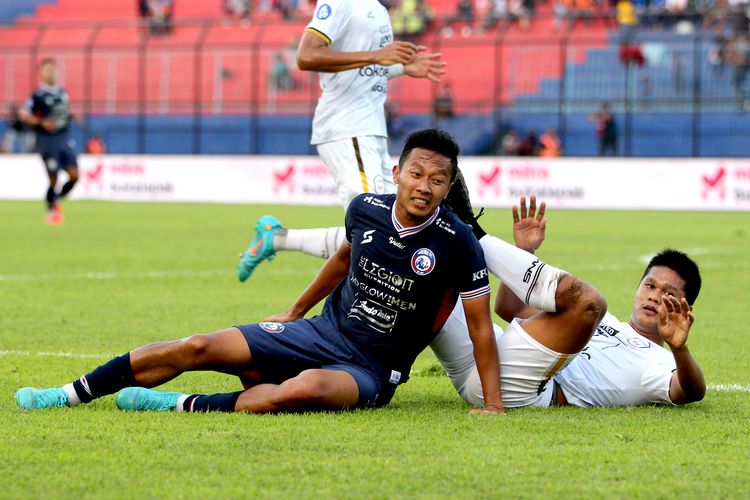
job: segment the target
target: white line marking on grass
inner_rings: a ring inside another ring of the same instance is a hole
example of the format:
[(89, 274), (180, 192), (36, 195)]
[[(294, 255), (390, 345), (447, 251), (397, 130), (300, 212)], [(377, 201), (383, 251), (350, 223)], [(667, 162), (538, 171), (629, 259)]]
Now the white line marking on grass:
[(156, 279), (178, 277), (202, 277), (227, 276), (232, 274), (232, 270), (214, 270), (202, 271), (184, 270), (182, 271), (159, 271), (137, 272), (88, 272), (64, 274), (12, 274), (0, 275), (0, 282), (5, 281), (42, 281), (65, 280), (97, 280), (130, 279)]
[(750, 386), (744, 386), (737, 384), (714, 384), (712, 385), (708, 385), (706, 389), (725, 392), (750, 392)]
[(98, 358), (100, 359), (108, 357), (107, 355), (78, 353), (58, 352), (36, 352), (16, 350), (0, 350), (0, 356), (4, 356), (8, 355), (13, 356), (46, 356), (53, 357), (76, 358)]

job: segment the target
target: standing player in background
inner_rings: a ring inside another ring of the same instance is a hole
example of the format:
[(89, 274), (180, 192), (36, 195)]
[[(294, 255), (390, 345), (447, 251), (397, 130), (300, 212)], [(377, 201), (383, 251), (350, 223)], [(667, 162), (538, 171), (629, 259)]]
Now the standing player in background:
[[(385, 113), (388, 80), (404, 74), (416, 78), (426, 78), (436, 83), (445, 70), (439, 54), (426, 53), (424, 47), (403, 41), (394, 41), (389, 12), (378, 0), (319, 0), (312, 19), (305, 30), (298, 48), (297, 62), (300, 70), (320, 72), (321, 93), (313, 119), (311, 143), (316, 145), (319, 154), (335, 178), (340, 199), (345, 209), (353, 197), (364, 192), (382, 194), (395, 193), (395, 186), (391, 179), (392, 162), (388, 152)], [(240, 281), (245, 281), (261, 261), (273, 258), (277, 250), (294, 250), (325, 258), (333, 254), (343, 241), (345, 231), (340, 227), (297, 230), (284, 228), (274, 216), (266, 215), (257, 220), (255, 237), (239, 262), (238, 271)]]
[[(57, 85), (57, 69), (54, 59), (45, 58), (40, 64), (40, 85), (20, 110), (21, 119), (33, 127), (36, 133), (36, 146), (44, 161), (49, 179), (49, 185), (46, 196), (48, 210), (46, 219), (48, 223), (58, 224), (64, 221), (58, 200), (70, 192), (78, 180), (78, 170), (74, 140), (69, 136), (69, 125), (72, 118), (69, 107), (69, 96), (63, 88)], [(70, 178), (62, 187), (59, 193), (55, 192), (59, 170), (65, 170)]]

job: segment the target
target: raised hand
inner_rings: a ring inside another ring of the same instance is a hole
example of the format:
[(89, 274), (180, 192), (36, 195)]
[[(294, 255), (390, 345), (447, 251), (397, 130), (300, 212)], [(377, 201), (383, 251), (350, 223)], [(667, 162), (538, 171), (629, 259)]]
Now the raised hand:
[(519, 207), (515, 205), (512, 206), (513, 221), (513, 235), (516, 246), (532, 253), (536, 251), (541, 245), (544, 240), (547, 220), (545, 216), (546, 208), (546, 203), (542, 201), (537, 212), (536, 199), (535, 195), (531, 195), (529, 201), (529, 207), (526, 206), (526, 197), (521, 195), (520, 202), (520, 216), (519, 213)]
[(658, 327), (658, 331), (660, 335), (664, 340), (673, 350), (680, 349), (685, 346), (688, 337), (689, 331), (694, 321), (694, 317), (691, 308), (684, 297), (680, 299), (672, 295), (664, 294), (658, 308), (659, 318)]

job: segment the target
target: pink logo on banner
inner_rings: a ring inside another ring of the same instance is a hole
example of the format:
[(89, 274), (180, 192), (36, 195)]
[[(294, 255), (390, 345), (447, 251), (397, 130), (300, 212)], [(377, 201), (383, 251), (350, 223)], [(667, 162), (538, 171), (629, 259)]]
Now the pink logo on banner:
[(479, 172), (478, 176), (480, 181), (479, 186), (479, 192), (480, 196), (484, 196), (486, 190), (490, 190), (495, 196), (499, 196), (501, 187), (500, 180), (501, 168), (496, 164), (493, 169), (487, 172)]
[(295, 167), (293, 164), (289, 164), (286, 169), (287, 170), (281, 171), (275, 170), (273, 173), (273, 193), (279, 193), (285, 187), (290, 193), (294, 192), (295, 185), (294, 180)]
[(720, 164), (718, 169), (712, 174), (706, 175), (702, 175), (702, 197), (705, 201), (712, 193), (716, 193), (720, 200), (724, 200), (726, 195), (726, 170), (722, 163)]
[(89, 194), (90, 189), (95, 188), (98, 193), (102, 193), (104, 189), (103, 174), (104, 168), (102, 163), (97, 163), (96, 168), (89, 170), (85, 170), (83, 173), (83, 189), (84, 193)]

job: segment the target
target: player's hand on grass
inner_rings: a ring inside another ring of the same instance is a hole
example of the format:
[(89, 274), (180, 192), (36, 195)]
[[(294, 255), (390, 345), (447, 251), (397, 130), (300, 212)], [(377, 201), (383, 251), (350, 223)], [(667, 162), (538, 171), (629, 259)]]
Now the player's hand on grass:
[(659, 334), (672, 349), (680, 349), (685, 346), (688, 337), (689, 331), (694, 321), (692, 309), (684, 297), (680, 299), (672, 295), (664, 294), (658, 308), (659, 317), (658, 328)]
[(412, 61), (404, 66), (404, 71), (406, 75), (416, 78), (426, 78), (435, 83), (440, 83), (440, 76), (446, 73), (445, 67), (448, 63), (441, 60), (442, 53), (427, 53), (423, 52), (424, 47), (420, 46)]
[(481, 408), (477, 408), (470, 410), (469, 414), (504, 414), (504, 408), (494, 405), (488, 405)]
[(532, 253), (536, 251), (541, 245), (544, 240), (547, 220), (545, 216), (546, 208), (546, 203), (542, 201), (537, 212), (536, 199), (535, 195), (531, 195), (529, 201), (529, 207), (526, 206), (526, 197), (521, 195), (520, 202), (520, 214), (519, 211), (519, 206), (513, 205), (512, 209), (513, 219), (513, 234), (516, 246)]
[(267, 322), (284, 323), (294, 321), (301, 318), (301, 316), (295, 314), (288, 310), (282, 313), (277, 314), (263, 319), (263, 322)]

